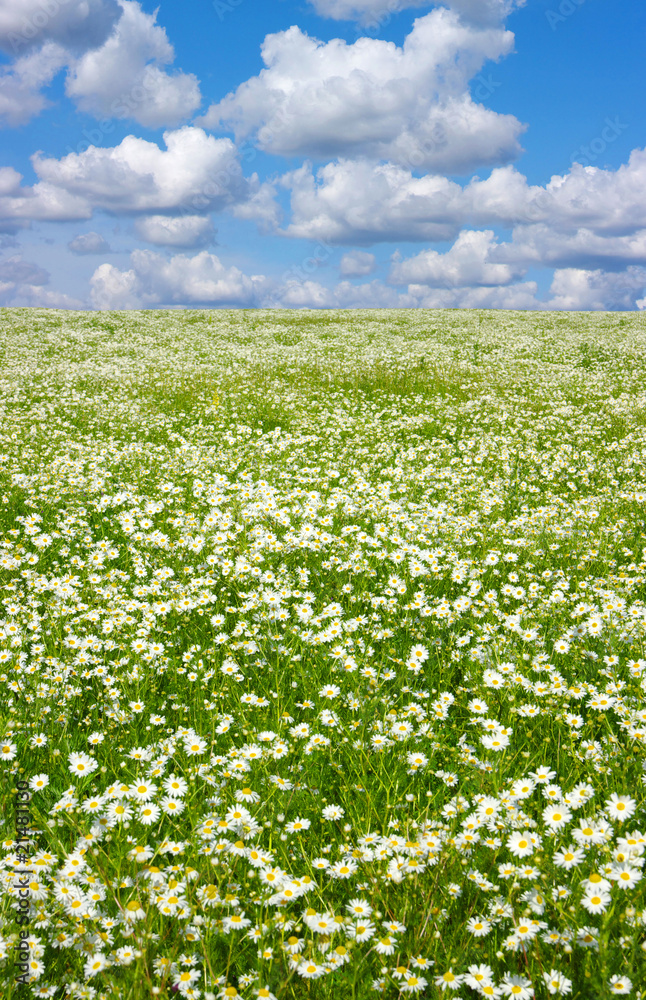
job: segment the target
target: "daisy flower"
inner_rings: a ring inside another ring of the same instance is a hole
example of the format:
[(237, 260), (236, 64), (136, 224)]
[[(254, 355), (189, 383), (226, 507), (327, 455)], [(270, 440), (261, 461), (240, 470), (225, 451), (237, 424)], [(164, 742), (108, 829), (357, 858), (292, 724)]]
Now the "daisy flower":
[(516, 857), (525, 857), (533, 853), (534, 849), (534, 845), (529, 834), (521, 831), (516, 831), (507, 839), (507, 846), (511, 853)]
[(160, 801), (160, 806), (167, 815), (178, 815), (185, 810), (184, 800), (171, 798), (170, 796), (165, 796)]
[(572, 812), (566, 806), (558, 804), (554, 804), (546, 807), (543, 811), (543, 819), (547, 826), (554, 830), (560, 829), (568, 823), (572, 818)]
[(29, 787), (34, 791), (42, 791), (48, 785), (50, 780), (46, 773), (34, 775), (29, 782)]
[(553, 858), (554, 863), (559, 867), (569, 870), (581, 863), (584, 857), (584, 851), (580, 848), (570, 845), (569, 847), (554, 853)]
[(512, 975), (505, 973), (501, 986), (503, 993), (510, 997), (517, 998), (517, 1000), (530, 1000), (535, 995), (530, 980), (518, 975)]
[(108, 806), (107, 811), (108, 819), (120, 822), (129, 821), (133, 815), (132, 810), (128, 805), (117, 800), (118, 801), (112, 801)]
[(353, 916), (367, 918), (371, 915), (373, 911), (371, 906), (365, 901), (359, 898), (349, 900), (345, 907), (348, 912)]
[(642, 873), (636, 868), (629, 865), (613, 865), (610, 877), (614, 882), (616, 886), (622, 889), (633, 889), (642, 878)]
[(607, 813), (612, 820), (617, 820), (622, 821), (630, 817), (635, 812), (637, 805), (636, 801), (628, 796), (613, 793), (605, 803)]
[(17, 751), (17, 744), (8, 742), (0, 743), (0, 758), (6, 760), (12, 760), (16, 757)]
[(289, 833), (300, 832), (309, 828), (311, 824), (310, 820), (297, 817), (292, 821), (291, 821), (285, 825), (285, 831)]
[(464, 975), (460, 974), (455, 974), (451, 968), (435, 978), (435, 983), (443, 992), (447, 990), (458, 990), (464, 979)]
[(80, 776), (88, 775), (98, 768), (98, 762), (93, 758), (87, 754), (82, 752), (73, 752), (68, 755), (69, 765), (68, 769), (73, 775)]
[(475, 990), (480, 991), (483, 986), (493, 983), (493, 971), (487, 964), (474, 965), (470, 965), (464, 980), (466, 985)]
[(167, 795), (179, 798), (186, 794), (188, 790), (188, 784), (183, 778), (171, 773), (163, 784), (164, 790), (166, 791)]
[(564, 995), (571, 992), (572, 988), (572, 981), (556, 969), (552, 968), (549, 972), (543, 972), (543, 978), (548, 991), (552, 995)]
[(139, 821), (145, 825), (150, 825), (155, 822), (161, 814), (161, 810), (156, 804), (152, 803), (153, 804), (147, 804), (139, 809)]
[(487, 935), (491, 929), (491, 924), (485, 917), (471, 917), (467, 924), (467, 930), (475, 937), (482, 937)]
[(391, 955), (394, 953), (396, 944), (397, 944), (396, 939), (385, 935), (384, 937), (380, 938), (375, 945), (375, 950), (378, 954)]
[(610, 991), (613, 994), (629, 994), (632, 989), (632, 981), (625, 976), (613, 975), (609, 981)]
[(399, 986), (402, 993), (409, 994), (417, 993), (423, 989), (427, 984), (427, 980), (423, 977), (419, 977), (411, 973), (405, 980), (404, 983)]
[(153, 782), (149, 782), (142, 780), (134, 783), (130, 786), (129, 791), (133, 799), (140, 801), (146, 801), (152, 797), (157, 791), (157, 787)]
[(610, 893), (602, 890), (589, 889), (581, 900), (581, 904), (589, 913), (594, 914), (605, 912), (611, 900)]

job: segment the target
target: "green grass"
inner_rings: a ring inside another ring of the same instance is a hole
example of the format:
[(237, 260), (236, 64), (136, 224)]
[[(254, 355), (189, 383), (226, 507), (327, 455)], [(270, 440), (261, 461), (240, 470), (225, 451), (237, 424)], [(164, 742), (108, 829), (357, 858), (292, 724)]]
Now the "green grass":
[[(597, 1000), (645, 992), (645, 945), (646, 545), (645, 324), (643, 315), (417, 310), (76, 313), (2, 309), (4, 347), (0, 435), (1, 508), (0, 715), (2, 870), (0, 901), (0, 995), (140, 999), (174, 996), (338, 1000), (500, 996)], [(32, 888), (24, 928), (34, 972), (30, 985), (17, 986), (16, 868), (28, 864)], [(31, 840), (24, 856), (16, 852), (17, 782), (28, 783)]]

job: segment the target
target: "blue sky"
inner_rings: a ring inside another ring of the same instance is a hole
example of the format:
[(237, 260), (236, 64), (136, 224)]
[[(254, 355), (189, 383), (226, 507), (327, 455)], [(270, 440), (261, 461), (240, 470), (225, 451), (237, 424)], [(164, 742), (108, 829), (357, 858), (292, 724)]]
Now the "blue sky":
[(646, 12), (640, 3), (609, 5), (601, 0), (336, 0), (161, 0), (4, 0), (0, 9), (0, 305), (95, 309), (182, 307), (442, 307), (637, 311), (646, 307), (646, 107), (643, 101)]

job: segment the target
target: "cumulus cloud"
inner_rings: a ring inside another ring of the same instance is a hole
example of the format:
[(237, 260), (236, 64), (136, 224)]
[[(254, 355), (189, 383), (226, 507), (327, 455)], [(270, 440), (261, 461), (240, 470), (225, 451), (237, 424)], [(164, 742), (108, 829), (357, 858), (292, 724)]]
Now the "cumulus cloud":
[[(340, 20), (355, 20), (368, 29), (387, 23), (392, 15), (402, 10), (410, 8), (431, 6), (431, 0), (311, 0), (312, 5), (320, 16)], [(516, 7), (524, 5), (525, 0), (445, 0), (442, 6), (450, 8), (459, 13), (463, 20), (478, 24), (495, 24), (500, 22)]]
[(436, 175), (414, 178), (410, 172), (390, 163), (374, 165), (367, 161), (340, 161), (324, 165), (314, 176), (310, 162), (284, 175), (280, 183), (291, 191), (291, 219), (283, 234), (292, 237), (368, 246), (378, 241), (417, 240), (444, 241), (455, 237), (465, 213), (461, 204), (462, 190), (458, 184)]
[[(525, 176), (511, 165), (495, 168), (485, 180), (474, 177), (464, 186), (437, 175), (415, 178), (410, 170), (388, 163), (375, 165), (365, 160), (341, 160), (327, 164), (314, 173), (310, 162), (284, 175), (279, 182), (291, 192), (291, 217), (281, 234), (292, 237), (366, 246), (381, 241), (453, 241), (462, 227), (493, 226), (514, 227), (518, 244), (546, 241), (546, 230), (534, 227), (547, 226), (552, 233), (564, 235), (587, 231), (600, 237), (633, 237), (646, 227), (646, 148), (632, 151), (628, 162), (615, 170), (585, 167), (575, 162), (567, 174), (553, 176), (545, 186), (529, 185)], [(609, 254), (615, 248), (625, 255), (639, 253), (639, 241), (604, 245)], [(515, 249), (505, 259), (502, 248), (494, 259), (500, 261), (521, 259)], [(525, 247), (528, 262), (538, 259), (529, 246)], [(557, 254), (558, 237), (554, 235), (552, 253)], [(604, 253), (603, 244), (598, 243), (594, 253)], [(601, 256), (596, 262), (608, 266)]]
[(59, 160), (35, 155), (32, 159), (36, 173), (41, 179), (69, 195), (84, 199), (87, 205), (113, 213), (172, 213), (182, 208), (192, 208), (192, 214), (220, 209), (246, 197), (249, 193), (249, 182), (243, 177), (235, 146), (230, 139), (209, 137), (202, 129), (186, 126), (178, 130), (164, 132), (163, 139), (166, 149), (162, 149), (155, 143), (129, 135), (116, 147), (100, 148), (92, 146), (83, 153), (70, 153)]
[(343, 280), (331, 289), (313, 280), (300, 281), (292, 277), (275, 288), (263, 305), (290, 308), (488, 308), (532, 309), (549, 308), (536, 299), (537, 286), (535, 282), (527, 282), (500, 287), (432, 288), (411, 283), (405, 290), (398, 290), (375, 280), (358, 285)]
[(546, 224), (514, 228), (512, 242), (498, 245), (492, 253), (492, 260), (560, 267), (574, 266), (580, 269), (592, 269), (605, 268), (609, 270), (623, 269), (628, 263), (646, 265), (646, 228), (627, 236), (602, 236), (589, 229), (581, 228), (572, 233), (563, 233)]
[(431, 0), (310, 0), (312, 8), (322, 17), (338, 20), (349, 20), (356, 21), (368, 29), (387, 23), (392, 15), (404, 9), (431, 6)]
[(526, 178), (511, 166), (495, 168), (485, 181), (476, 176), (465, 187), (442, 176), (431, 174), (416, 179), (411, 171), (390, 163), (375, 165), (366, 160), (340, 160), (320, 167), (315, 175), (310, 163), (283, 175), (279, 182), (291, 192), (291, 219), (282, 234), (292, 237), (329, 240), (340, 243), (369, 244), (382, 241), (447, 241), (455, 238), (463, 224), (509, 226), (549, 217), (552, 207), (545, 188), (528, 186)]
[(90, 281), (92, 304), (99, 309), (126, 309), (154, 305), (192, 304), (209, 305), (254, 306), (269, 289), (270, 283), (264, 275), (246, 275), (236, 267), (225, 267), (217, 256), (204, 251), (192, 257), (178, 254), (169, 260), (151, 251), (137, 250), (131, 254), (131, 269), (122, 271), (112, 265), (102, 264), (94, 273)]
[(30, 262), (24, 260), (19, 256), (14, 256), (0, 263), (0, 282), (16, 285), (26, 284), (33, 285), (45, 285), (49, 280), (50, 274), (45, 270)]
[(168, 72), (163, 68), (174, 62), (175, 55), (164, 28), (156, 24), (157, 12), (147, 15), (136, 0), (4, 0), (0, 13), (0, 47), (15, 57), (15, 64), (2, 69), (0, 76), (0, 121), (12, 126), (22, 124), (39, 113), (49, 103), (41, 91), (63, 67), (67, 67), (65, 90), (81, 110), (100, 118), (132, 119), (149, 128), (177, 126), (194, 113), (201, 103), (199, 84), (196, 76), (178, 71)]
[(340, 274), (344, 277), (355, 277), (366, 276), (372, 273), (376, 267), (376, 257), (372, 254), (356, 250), (343, 255), (339, 264)]
[(231, 213), (237, 218), (255, 221), (261, 232), (269, 232), (275, 230), (282, 220), (282, 210), (276, 199), (276, 186), (274, 182), (265, 181), (261, 183), (256, 174), (249, 178), (249, 192), (246, 198), (232, 206)]
[(0, 7), (0, 49), (11, 55), (21, 55), (29, 49), (33, 49), (50, 41), (56, 42), (73, 53), (79, 53), (101, 45), (107, 38), (122, 15), (122, 8), (116, 0), (2, 0)]
[(196, 248), (206, 246), (214, 242), (215, 234), (213, 223), (209, 217), (201, 216), (191, 216), (171, 217), (159, 215), (154, 215), (140, 218), (135, 221), (134, 228), (137, 238), (143, 241), (157, 245), (187, 248)]
[(24, 260), (20, 255), (15, 255), (0, 262), (0, 304), (13, 307), (36, 306), (52, 308), (82, 308), (83, 304), (78, 300), (45, 287), (49, 283), (50, 273), (32, 262)]
[(548, 305), (536, 300), (537, 282), (530, 281), (506, 286), (434, 289), (424, 285), (408, 285), (408, 293), (415, 302), (416, 307), (430, 308), (529, 309), (546, 309)]
[(342, 281), (331, 288), (311, 279), (301, 280), (289, 278), (275, 287), (262, 304), (267, 307), (292, 308), (398, 308), (414, 307), (416, 301), (405, 292), (399, 292), (377, 280), (359, 285), (355, 285), (348, 281)]
[(97, 268), (90, 280), (90, 296), (94, 308), (101, 310), (119, 310), (140, 308), (141, 303), (138, 279), (134, 269), (121, 271), (112, 264), (104, 263)]
[(253, 135), (261, 150), (285, 156), (305, 155), (320, 158), (359, 156), (388, 160), (411, 168), (462, 174), (481, 166), (509, 162), (522, 151), (517, 139), (525, 127), (514, 116), (498, 114), (472, 100), (467, 85), (487, 60), (498, 60), (513, 49), (514, 34), (499, 27), (480, 27), (462, 23), (455, 12), (440, 8), (417, 20), (401, 48), (391, 42), (361, 37), (353, 45), (337, 38), (325, 43), (310, 37), (297, 27), (266, 36), (261, 51), (266, 68), (210, 108), (198, 123), (212, 129), (233, 130), (237, 138)]
[[(0, 168), (0, 231), (13, 232), (31, 220), (70, 221), (91, 218), (94, 212), (101, 210), (113, 215), (182, 217), (185, 220), (165, 223), (165, 234), (159, 222), (139, 231), (155, 235), (151, 241), (160, 244), (168, 237), (167, 246), (197, 246), (210, 230), (210, 222), (196, 222), (198, 216), (229, 208), (242, 218), (255, 219), (262, 228), (272, 228), (279, 224), (279, 207), (274, 199), (274, 186), (265, 182), (263, 185), (255, 174), (245, 179), (236, 148), (230, 139), (208, 136), (201, 128), (185, 126), (179, 130), (164, 132), (163, 141), (166, 148), (132, 135), (126, 136), (117, 147), (91, 147), (82, 153), (70, 153), (60, 159), (47, 158), (37, 153), (31, 158), (36, 175), (41, 179), (33, 186), (21, 186), (21, 175), (12, 168)], [(193, 232), (198, 240), (198, 244), (177, 242)]]
[(646, 268), (632, 265), (622, 273), (608, 272), (601, 269), (591, 270), (568, 268), (555, 271), (551, 287), (552, 297), (548, 304), (549, 308), (561, 310), (617, 310), (643, 308), (637, 296), (646, 293)]
[(70, 251), (77, 255), (88, 255), (108, 253), (112, 251), (107, 241), (98, 233), (92, 231), (87, 233), (78, 235), (68, 242), (67, 246)]
[(421, 284), (434, 287), (496, 286), (509, 284), (519, 276), (525, 273), (526, 267), (504, 263), (496, 263), (491, 260), (491, 250), (497, 245), (493, 230), (477, 231), (463, 230), (449, 251), (442, 253), (431, 250), (425, 250), (413, 257), (401, 262), (397, 261), (392, 266), (389, 279), (393, 284)]
[(19, 184), (23, 176), (12, 168), (0, 168), (0, 232), (15, 232), (20, 228), (27, 227), (33, 221), (72, 221), (89, 219), (92, 214), (92, 208), (85, 199), (69, 193), (47, 182), (39, 182), (32, 186), (23, 187)]
[(0, 126), (14, 127), (24, 124), (51, 104), (41, 92), (41, 88), (50, 83), (59, 70), (65, 65), (66, 57), (64, 50), (57, 44), (49, 42), (38, 51), (26, 54), (20, 58), (10, 67), (1, 67), (0, 72)]
[(178, 125), (189, 117), (200, 105), (201, 97), (197, 77), (177, 71), (170, 75), (160, 68), (174, 61), (174, 50), (167, 37), (165, 29), (156, 24), (156, 13), (148, 15), (135, 0), (118, 0), (123, 12), (113, 31), (101, 47), (86, 52), (71, 64), (66, 82), (66, 93), (75, 100), (80, 109), (96, 116), (132, 119), (149, 128)]

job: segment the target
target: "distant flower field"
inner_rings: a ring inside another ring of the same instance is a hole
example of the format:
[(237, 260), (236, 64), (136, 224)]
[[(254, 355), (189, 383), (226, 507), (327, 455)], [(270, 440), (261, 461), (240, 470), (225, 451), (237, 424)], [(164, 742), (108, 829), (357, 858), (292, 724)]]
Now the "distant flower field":
[(1, 309), (0, 552), (0, 996), (146, 1000), (157, 997), (323, 1000), (516, 998), (646, 996), (646, 314), (458, 311), (189, 311), (82, 313)]

